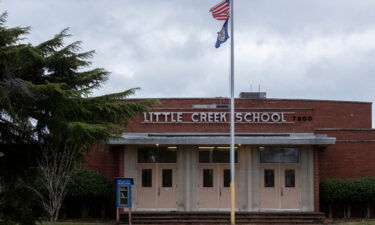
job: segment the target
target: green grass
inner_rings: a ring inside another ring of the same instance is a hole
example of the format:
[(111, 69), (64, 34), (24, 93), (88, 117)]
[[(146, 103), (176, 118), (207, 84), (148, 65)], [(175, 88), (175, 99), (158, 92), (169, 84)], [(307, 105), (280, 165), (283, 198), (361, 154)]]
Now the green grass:
[(338, 225), (375, 225), (375, 221), (360, 221), (356, 222), (346, 222), (338, 223)]
[(39, 225), (113, 225), (113, 223), (109, 223), (109, 222), (107, 223), (95, 222), (58, 222), (52, 223), (48, 222), (44, 222)]

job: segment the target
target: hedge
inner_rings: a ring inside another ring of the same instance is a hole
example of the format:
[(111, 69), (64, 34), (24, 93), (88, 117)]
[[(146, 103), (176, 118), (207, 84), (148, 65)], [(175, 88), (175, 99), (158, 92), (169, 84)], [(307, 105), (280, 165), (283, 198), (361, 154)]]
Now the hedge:
[(86, 198), (99, 198), (111, 196), (110, 195), (112, 191), (111, 184), (107, 178), (98, 172), (96, 171), (85, 169), (79, 169), (74, 172), (69, 183), (68, 182), (67, 192), (68, 196)]
[(337, 179), (325, 180), (320, 183), (320, 196), (322, 201), (327, 203), (340, 202), (344, 203), (355, 202), (370, 202), (375, 200), (375, 177), (363, 177), (365, 178), (347, 179)]

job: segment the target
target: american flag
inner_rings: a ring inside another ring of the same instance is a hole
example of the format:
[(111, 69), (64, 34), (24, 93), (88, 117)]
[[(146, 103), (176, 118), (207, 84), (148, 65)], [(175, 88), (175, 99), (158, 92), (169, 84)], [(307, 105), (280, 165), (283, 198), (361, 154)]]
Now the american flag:
[(227, 20), (229, 17), (229, 13), (230, 5), (229, 0), (223, 0), (223, 1), (213, 7), (209, 10), (212, 14), (215, 19), (220, 20)]

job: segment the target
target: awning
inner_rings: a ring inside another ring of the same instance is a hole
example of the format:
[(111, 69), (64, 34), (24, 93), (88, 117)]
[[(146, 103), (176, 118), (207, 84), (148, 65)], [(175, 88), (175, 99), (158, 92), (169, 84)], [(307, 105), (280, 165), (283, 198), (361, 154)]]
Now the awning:
[[(110, 145), (148, 145), (152, 144), (169, 145), (229, 145), (230, 141), (230, 137), (228, 133), (124, 133), (121, 138), (108, 140)], [(235, 138), (235, 143), (245, 145), (331, 145), (336, 143), (336, 137), (329, 137), (324, 134), (302, 133), (236, 133)]]

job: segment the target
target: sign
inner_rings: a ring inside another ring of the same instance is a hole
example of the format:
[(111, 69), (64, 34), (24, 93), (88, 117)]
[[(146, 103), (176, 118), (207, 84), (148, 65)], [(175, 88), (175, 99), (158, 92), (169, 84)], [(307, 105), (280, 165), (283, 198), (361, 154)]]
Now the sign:
[[(229, 123), (229, 112), (143, 112), (143, 123)], [(235, 122), (238, 123), (294, 123), (291, 121), (287, 121), (286, 116), (288, 114), (294, 114), (294, 112), (235, 112)]]
[(116, 208), (131, 208), (132, 206), (132, 186), (134, 183), (133, 178), (117, 178), (115, 179), (116, 187)]

